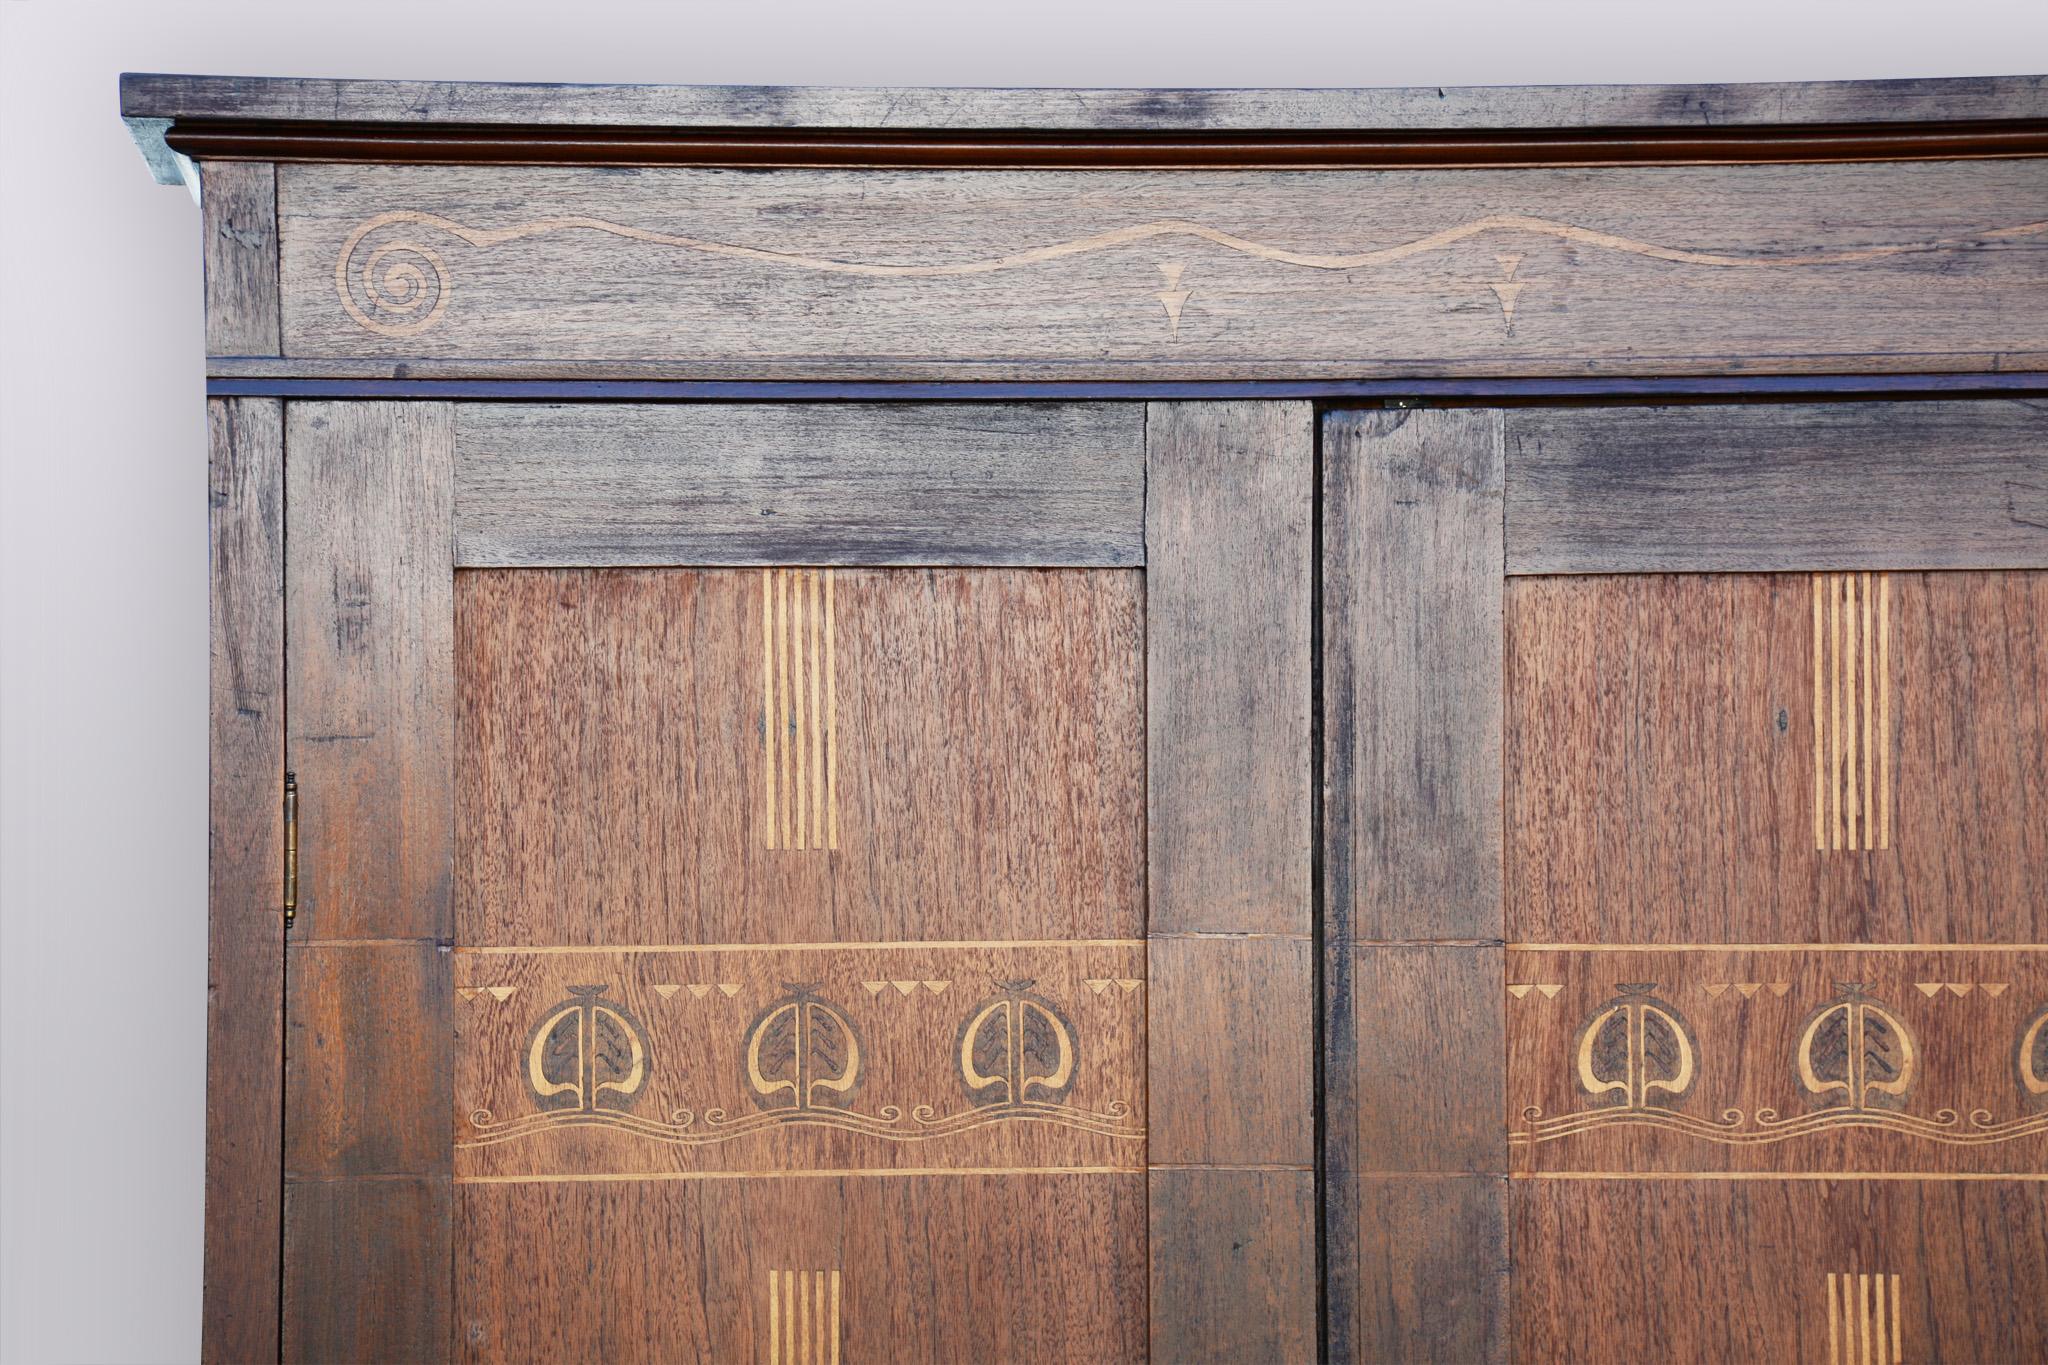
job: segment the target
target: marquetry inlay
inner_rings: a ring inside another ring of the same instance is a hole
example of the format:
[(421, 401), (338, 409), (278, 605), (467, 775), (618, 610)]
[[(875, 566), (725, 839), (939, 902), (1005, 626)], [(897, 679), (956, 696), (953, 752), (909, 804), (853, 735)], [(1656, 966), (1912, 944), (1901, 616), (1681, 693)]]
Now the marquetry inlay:
[(1827, 1365), (1899, 1365), (1904, 1360), (1900, 1275), (1850, 1271), (1825, 1275), (1825, 1305), (1828, 1348)]
[(1138, 940), (1076, 941), (1070, 943), (737, 945), (733, 947), (463, 951), (457, 955), (460, 991), (485, 1003), (467, 1022), (459, 1043), (458, 1174), (467, 1177), (774, 1173), (847, 1168), (850, 1158), (871, 1168), (1126, 1168), (1144, 1158), (1144, 947)]
[(836, 1268), (828, 1270), (768, 1270), (766, 1287), (767, 1365), (839, 1365), (841, 1342), (841, 1270)]
[[(1149, 242), (1206, 243), (1244, 257), (1294, 269), (1363, 273), (1448, 250), (1472, 238), (1552, 240), (1573, 248), (1707, 270), (1762, 271), (1843, 266), (1947, 250), (1978, 248), (2048, 235), (2048, 221), (1994, 226), (1969, 236), (1838, 249), (1796, 249), (1787, 251), (1699, 250), (1526, 213), (1505, 212), (1473, 217), (1403, 241), (1364, 250), (1305, 250), (1243, 236), (1204, 222), (1181, 219), (1150, 220), (1010, 251), (966, 259), (915, 261), (864, 260), (691, 236), (585, 215), (548, 216), (489, 228), (418, 209), (394, 209), (362, 219), (341, 242), (333, 263), (333, 287), (343, 309), (356, 326), (381, 337), (402, 338), (426, 332), (442, 321), (456, 290), (455, 277), (436, 244), (486, 251), (512, 243), (567, 234), (590, 235), (796, 272), (875, 279), (952, 279), (1014, 272)], [(1494, 257), (1502, 273), (1485, 285), (1498, 302), (1504, 333), (1512, 331), (1519, 295), (1533, 281), (1515, 276), (1523, 253), (1501, 252)], [(1158, 295), (1171, 336), (1178, 337), (1183, 310), (1195, 291), (1181, 287), (1184, 263), (1166, 258), (1153, 264), (1166, 283)]]
[(764, 569), (761, 573), (761, 624), (762, 757), (764, 777), (763, 842), (770, 849), (823, 851), (838, 849), (838, 766), (834, 583), (832, 570)]
[(1785, 1171), (1824, 1168), (1950, 1171), (2030, 1169), (2048, 1147), (2048, 1048), (2045, 1044), (2048, 954), (2011, 949), (1791, 948), (1616, 949), (1599, 952), (1509, 951), (1510, 972), (1563, 983), (1554, 1009), (1509, 1011), (1510, 1143), (1519, 1169), (1636, 1171), (1744, 1168)]
[(1890, 849), (1892, 825), (1891, 575), (1866, 573), (1812, 575), (1813, 827), (1816, 851)]

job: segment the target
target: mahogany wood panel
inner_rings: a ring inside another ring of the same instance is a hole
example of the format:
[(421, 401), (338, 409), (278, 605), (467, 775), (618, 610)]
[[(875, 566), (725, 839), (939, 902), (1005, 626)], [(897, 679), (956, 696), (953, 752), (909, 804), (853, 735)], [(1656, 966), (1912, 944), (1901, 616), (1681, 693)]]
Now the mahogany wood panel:
[(1312, 1209), (1314, 1035), (1310, 768), (1313, 416), (1307, 403), (1164, 403), (1147, 408), (1147, 766), (1148, 1092), (1163, 1099), (1151, 1112), (1151, 1337), (1155, 1358), (1187, 1362), (1312, 1358), (1318, 1287)]
[[(1138, 1362), (1146, 1359), (1144, 1241), (1145, 1176), (1107, 1175), (940, 1176), (458, 1185), (464, 1243), (455, 1263), (459, 1351), (467, 1361), (597, 1360), (618, 1361), (730, 1360), (829, 1365), (831, 1361), (1062, 1362)], [(769, 1276), (786, 1292), (791, 1270), (809, 1299), (768, 1307)], [(830, 1303), (834, 1271), (839, 1285), (838, 1354), (833, 1354)], [(822, 1324), (813, 1290), (823, 1272), (826, 1306)], [(791, 1348), (791, 1324), (809, 1356)]]
[[(1145, 953), (1140, 941), (1109, 944), (758, 948), (599, 953), (457, 952), (456, 1172), (459, 1178), (897, 1169), (1143, 1169), (1146, 1154)], [(586, 1001), (599, 1029), (632, 1055), (593, 1087), (558, 1051), (573, 1051)], [(1006, 1053), (1013, 1017), (1032, 1046), (1013, 1061)], [(445, 1145), (447, 1121), (431, 1113), (425, 1120)], [(1203, 1095), (1181, 1095), (1173, 1112), (1204, 1103)], [(810, 1060), (793, 1055), (800, 1029)], [(1305, 1114), (1308, 1096), (1289, 1096)]]
[[(1517, 1360), (1586, 1362), (1777, 1360), (1853, 1365), (1864, 1360), (2014, 1362), (2048, 1358), (2048, 1184), (2034, 1182), (1568, 1180), (1513, 1181), (1515, 1259), (1513, 1355)], [(1885, 1276), (1883, 1316), (1877, 1314), (1877, 1277)], [(1829, 1310), (1830, 1276), (1835, 1278), (1835, 1312)], [(1854, 1289), (1843, 1312), (1844, 1279)], [(1880, 1321), (1886, 1354), (1876, 1351)]]
[(896, 88), (467, 82), (123, 73), (120, 110), (127, 119), (241, 119), (316, 124), (338, 121), (422, 125), (532, 125), (599, 128), (1107, 130), (1215, 132), (1299, 129), (1622, 129), (1952, 120), (2048, 119), (2048, 79), (2038, 75), (1809, 82), (1351, 89), (1097, 89)]
[(517, 565), (918, 564), (1137, 566), (1143, 562), (1144, 408), (1135, 404), (993, 405), (472, 405), (457, 408), (455, 513), (458, 563), (477, 567)]
[(1148, 926), (1151, 932), (1205, 931), (1307, 934), (1310, 927), (1310, 620), (1314, 421), (1307, 403), (1161, 403), (1148, 406), (1147, 576)]
[(452, 926), (453, 755), (452, 448), (450, 412), (444, 405), (291, 404), (286, 415), (288, 514), (286, 594), (290, 709), (287, 759), (300, 785), (300, 899), (287, 973), (284, 1357), (290, 1361), (442, 1359), (448, 1353), (449, 1147), (437, 1117), (449, 1112), (452, 1046), (447, 946)]
[(1480, 409), (1333, 413), (1324, 425), (1324, 628), (1328, 797), (1330, 843), (1344, 842), (1347, 933), (1357, 939), (1499, 938), (1501, 887), (1501, 608), (1502, 480), (1500, 414)]
[(1355, 1003), (1357, 1168), (1361, 1173), (1503, 1172), (1507, 1163), (1502, 1123), (1503, 1085), (1502, 951), (1493, 945), (1406, 944), (1359, 946), (1351, 986)]
[(1515, 1170), (1724, 1171), (2029, 1174), (2048, 1165), (2048, 952), (1812, 949), (1769, 951), (1510, 953), (1506, 1106)]
[(1942, 403), (1873, 403), (1515, 410), (1506, 414), (1508, 571), (1515, 574), (2048, 567), (2048, 404), (2031, 400)]
[(276, 400), (236, 399), (208, 403), (210, 588), (209, 932), (208, 936), (206, 1206), (201, 1355), (209, 1363), (276, 1358), (278, 1350), (278, 1251), (281, 1233), (282, 1035), (284, 971), (282, 894), (285, 725), (284, 632), (284, 433), (282, 407)]
[(1353, 377), (1393, 374), (1726, 373), (1768, 356), (1773, 371), (2000, 370), (2039, 366), (2048, 349), (2039, 321), (2048, 262), (2028, 248), (2048, 227), (2022, 210), (2048, 187), (2048, 158), (1948, 162), (1532, 170), (999, 172), (788, 170), (766, 175), (688, 168), (283, 166), (279, 172), (285, 352), (291, 357), (667, 363), (689, 378), (1182, 378)]
[(1509, 938), (1525, 943), (2048, 943), (2048, 766), (2048, 573), (1840, 575), (1646, 576), (1516, 579), (1508, 586)]
[(200, 164), (207, 354), (273, 356), (280, 353), (279, 243), (276, 219), (275, 166), (265, 162), (209, 162)]
[[(1357, 1278), (1370, 1292), (1359, 1293), (1355, 1350), (1333, 1358), (1371, 1362), (1442, 1362), (1446, 1365), (1494, 1365), (1507, 1360), (1510, 1251), (1506, 1212), (1507, 1182), (1504, 1176), (1402, 1175), (1357, 1177)], [(1575, 1358), (1535, 1354), (1518, 1357), (1531, 1361)]]
[(901, 570), (817, 572), (638, 570), (465, 571), (457, 576), (457, 924), (464, 948), (1139, 938), (1143, 934), (1143, 583), (1132, 570)]
[(1153, 1165), (1312, 1165), (1314, 1153), (1311, 1029), (1313, 989), (1311, 944), (1300, 938), (1199, 938), (1155, 936), (1148, 947), (1148, 1086), (1163, 1098), (1151, 1126), (1149, 1157)]
[(1156, 1362), (1255, 1361), (1277, 1365), (1307, 1365), (1317, 1359), (1317, 1298), (1312, 1275), (1316, 1258), (1314, 1174), (1310, 1171), (1207, 1168), (1155, 1169), (1149, 1175), (1151, 1302), (1173, 1306), (1170, 1311), (1152, 1313), (1149, 1359)]

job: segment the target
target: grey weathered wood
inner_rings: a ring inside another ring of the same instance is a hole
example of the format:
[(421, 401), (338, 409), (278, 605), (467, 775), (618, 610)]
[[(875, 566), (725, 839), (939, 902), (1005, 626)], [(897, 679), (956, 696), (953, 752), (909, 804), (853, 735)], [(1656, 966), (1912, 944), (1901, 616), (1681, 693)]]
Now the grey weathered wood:
[(1135, 566), (1143, 563), (1144, 409), (1137, 404), (958, 405), (542, 406), (479, 404), (456, 409), (456, 554), (463, 566), (726, 564), (958, 564), (1048, 566)]
[(277, 78), (132, 73), (121, 76), (121, 114), (127, 118), (377, 122), (418, 126), (515, 124), (722, 129), (744, 128), (1209, 131), (1674, 128), (1927, 120), (1999, 120), (2048, 118), (2048, 79), (2038, 75), (1833, 82), (1352, 89), (1023, 89), (562, 84)]
[(1147, 756), (1148, 1093), (1163, 1097), (1147, 1152), (1152, 1171), (1151, 1324), (1155, 1358), (1187, 1362), (1312, 1358), (1317, 1273), (1307, 1206), (1312, 1205), (1314, 1000), (1310, 927), (1310, 601), (1314, 415), (1306, 403), (1156, 403), (1147, 408)]
[(1147, 605), (1149, 928), (1154, 932), (1309, 933), (1310, 511), (1315, 421), (1308, 403), (1155, 403), (1148, 408)]
[(1502, 467), (1500, 414), (1484, 410), (1333, 413), (1325, 421), (1324, 629), (1329, 761), (1346, 771), (1349, 796), (1342, 809), (1326, 807), (1330, 840), (1348, 839), (1352, 873), (1351, 929), (1356, 940), (1500, 939), (1502, 922)]
[(211, 594), (211, 696), (206, 1191), (201, 1357), (210, 1363), (276, 1359), (278, 1349), (283, 987), (283, 785), (285, 742), (284, 615), (284, 436), (282, 406), (277, 400), (235, 399), (209, 403)]
[[(1982, 370), (2048, 367), (2048, 342), (2033, 324), (2048, 283), (2047, 231), (2033, 206), (2048, 202), (2048, 159), (1913, 163), (1519, 170), (1006, 172), (792, 170), (750, 175), (701, 168), (407, 167), (288, 165), (279, 168), (285, 353), (294, 357), (616, 365), (710, 378), (1242, 378), (1419, 375), (1663, 374), (1774, 371)], [(949, 274), (847, 274), (847, 267), (957, 271)]]
[[(1326, 1342), (1329, 1360), (1488, 1359), (1505, 1333), (1487, 1295), (1432, 1294), (1430, 1279), (1505, 1225), (1498, 1180), (1457, 1194), (1434, 1180), (1407, 1193), (1368, 1172), (1448, 1166), (1483, 1169), (1504, 1153), (1487, 1127), (1489, 1106), (1498, 1132), (1503, 1032), (1497, 950), (1416, 948), (1388, 955), (1363, 946), (1374, 941), (1500, 940), (1502, 932), (1503, 549), (1500, 414), (1482, 410), (1332, 412), (1323, 424), (1322, 612), (1324, 800), (1324, 1035)], [(1456, 969), (1416, 970), (1442, 952)], [(1400, 1139), (1382, 1151), (1363, 1147), (1392, 1133)], [(1472, 1042), (1460, 1050), (1441, 1030)], [(1434, 1106), (1416, 1123), (1415, 1104)]]
[(2035, 399), (1953, 402), (1518, 410), (1507, 414), (1507, 569), (1524, 574), (1879, 569), (2024, 569), (2048, 567), (2048, 404)]
[(275, 167), (270, 163), (209, 162), (200, 164), (206, 316), (206, 342), (208, 355), (276, 355), (280, 352), (279, 246), (276, 228)]
[[(286, 1359), (295, 1360), (439, 1359), (449, 1354), (449, 1263), (453, 1022), (448, 946), (452, 932), (454, 689), (453, 648), (453, 418), (446, 404), (293, 403), (287, 412), (290, 762), (300, 786), (299, 918), (290, 938), (286, 1001)], [(321, 1285), (348, 1292), (354, 1312), (312, 1311)], [(397, 1200), (405, 1207), (403, 1223), (387, 1224)]]

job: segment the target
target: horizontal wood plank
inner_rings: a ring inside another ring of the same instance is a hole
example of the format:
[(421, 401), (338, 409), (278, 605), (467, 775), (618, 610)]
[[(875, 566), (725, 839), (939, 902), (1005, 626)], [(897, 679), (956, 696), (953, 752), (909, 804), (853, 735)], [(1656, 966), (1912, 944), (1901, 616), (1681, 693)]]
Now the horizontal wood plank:
[(1627, 573), (1833, 569), (1975, 569), (2048, 567), (2048, 402), (2015, 399), (1998, 401), (1517, 410), (1507, 413), (1507, 568), (1513, 574)]
[(958, 405), (604, 405), (591, 407), (481, 404), (457, 408), (455, 517), (457, 562), (465, 566), (724, 564), (922, 564), (1134, 566), (1143, 562), (1144, 411), (1136, 404)]
[(121, 79), (121, 112), (127, 118), (353, 121), (426, 125), (544, 124), (599, 127), (1064, 130), (1115, 129), (1208, 131), (1293, 129), (1626, 128), (1928, 120), (2036, 119), (2048, 117), (2048, 78), (2029, 76), (1815, 82), (1352, 89), (1019, 89), (583, 84), (276, 78), (130, 73)]
[(2047, 223), (2026, 208), (2048, 193), (2048, 158), (1925, 162), (1510, 170), (1012, 172), (796, 169), (755, 176), (701, 168), (447, 167), (280, 166), (285, 351), (290, 357), (668, 363), (688, 377), (1034, 378), (1368, 377), (1389, 374), (1660, 374), (1771, 371), (2006, 370), (2048, 365), (2037, 301), (2048, 287)]

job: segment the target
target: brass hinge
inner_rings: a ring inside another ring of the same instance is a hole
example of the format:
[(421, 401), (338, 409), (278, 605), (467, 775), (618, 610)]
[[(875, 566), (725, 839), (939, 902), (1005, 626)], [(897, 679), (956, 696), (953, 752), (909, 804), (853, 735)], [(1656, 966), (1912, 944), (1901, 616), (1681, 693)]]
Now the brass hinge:
[(288, 771), (285, 775), (283, 805), (284, 831), (283, 909), (285, 926), (288, 930), (295, 920), (298, 895), (298, 792), (295, 774)]

